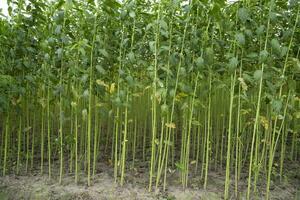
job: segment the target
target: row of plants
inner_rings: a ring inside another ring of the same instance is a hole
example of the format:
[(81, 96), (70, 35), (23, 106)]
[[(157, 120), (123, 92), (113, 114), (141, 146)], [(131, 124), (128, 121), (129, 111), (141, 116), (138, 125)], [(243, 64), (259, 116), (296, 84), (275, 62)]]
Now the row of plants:
[[(76, 184), (86, 173), (87, 184), (91, 185), (100, 163), (107, 163), (114, 168), (114, 181), (122, 186), (126, 181), (126, 172), (145, 163), (149, 172), (149, 191), (159, 188), (167, 189), (169, 176), (176, 170), (183, 188), (188, 187), (192, 175), (200, 175), (202, 187), (207, 188), (210, 170), (224, 172), (224, 198), (258, 195), (258, 182), (266, 182), (265, 198), (270, 199), (270, 185), (272, 179), (282, 179), (286, 161), (299, 161), (300, 153), (299, 127), (300, 117), (299, 79), (300, 75), (299, 49), (300, 29), (298, 1), (246, 0), (228, 4), (225, 0), (153, 1), (143, 0), (121, 1), (114, 0), (94, 1), (74, 1), (8, 0), (9, 16), (0, 19), (0, 92), (0, 132), (1, 136), (0, 167), (3, 176), (11, 173), (22, 174), (38, 169), (41, 174), (48, 174), (49, 179), (57, 178), (61, 184), (65, 176), (73, 173)], [(247, 174), (247, 189), (240, 186), (241, 174)]]

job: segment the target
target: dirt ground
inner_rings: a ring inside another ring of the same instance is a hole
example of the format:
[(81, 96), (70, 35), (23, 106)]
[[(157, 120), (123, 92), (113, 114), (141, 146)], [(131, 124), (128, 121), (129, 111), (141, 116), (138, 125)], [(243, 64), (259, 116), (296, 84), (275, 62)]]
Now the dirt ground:
[[(155, 199), (160, 200), (196, 200), (200, 199), (207, 200), (215, 200), (222, 199), (224, 184), (224, 180), (225, 174), (211, 171), (208, 177), (208, 186), (207, 190), (203, 190), (203, 184), (200, 180), (199, 176), (191, 176), (188, 189), (183, 190), (178, 178), (179, 174), (175, 172), (168, 174), (168, 184), (166, 192), (158, 191), (148, 192), (148, 170), (141, 168), (127, 169), (126, 182), (123, 187), (115, 183), (114, 181), (112, 168), (105, 168), (105, 166), (99, 166), (103, 169), (98, 171), (92, 182), (92, 186), (87, 187), (86, 174), (80, 174), (80, 180), (78, 184), (74, 184), (74, 174), (70, 173), (64, 175), (62, 184), (58, 184), (57, 173), (53, 179), (49, 180), (47, 174), (41, 176), (36, 168), (30, 175), (22, 176), (9, 175), (4, 177), (0, 177), (0, 200), (17, 200), (21, 199), (28, 200), (107, 200), (138, 200), (142, 199), (149, 200)], [(283, 178), (283, 182), (273, 182), (271, 189), (271, 199), (294, 200), (300, 199), (300, 163), (293, 166), (288, 170), (289, 174)], [(237, 199), (245, 199), (246, 187), (247, 187), (246, 178), (246, 173), (241, 178), (239, 191), (240, 195)], [(258, 189), (257, 195), (252, 199), (263, 199), (265, 187), (264, 183), (258, 183), (257, 187)], [(234, 187), (234, 179), (231, 183), (232, 190)], [(236, 199), (236, 197), (231, 197), (231, 199)], [(231, 193), (234, 194), (233, 190)]]

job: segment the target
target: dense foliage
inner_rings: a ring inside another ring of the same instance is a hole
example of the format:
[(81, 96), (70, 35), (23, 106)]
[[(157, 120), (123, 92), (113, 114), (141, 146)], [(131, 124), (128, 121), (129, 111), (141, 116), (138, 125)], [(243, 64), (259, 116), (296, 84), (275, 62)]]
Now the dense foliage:
[[(76, 183), (82, 170), (86, 172), (89, 186), (99, 162), (109, 162), (114, 168), (114, 180), (122, 185), (126, 179), (126, 172), (142, 161), (149, 165), (149, 190), (155, 187), (167, 187), (168, 177), (173, 169), (178, 170), (183, 188), (188, 187), (191, 174), (201, 174), (203, 185), (206, 189), (209, 170), (225, 170), (224, 199), (241, 192), (239, 182), (242, 172), (247, 174), (248, 185), (246, 193), (248, 200), (257, 191), (256, 182), (266, 181), (266, 196), (268, 200), (271, 179), (282, 178), (285, 160), (300, 160), (300, 154), (300, 66), (299, 57), (300, 47), (299, 1), (271, 0), (244, 0), (229, 4), (224, 0), (155, 1), (141, 0), (123, 1), (111, 0), (95, 1), (63, 0), (56, 1), (34, 0), (8, 0), (9, 16), (0, 18), (0, 126), (1, 142), (0, 161), (2, 173), (25, 173), (36, 167), (51, 178), (59, 176), (60, 183), (66, 173), (74, 173)], [(53, 169), (59, 165), (59, 172)]]

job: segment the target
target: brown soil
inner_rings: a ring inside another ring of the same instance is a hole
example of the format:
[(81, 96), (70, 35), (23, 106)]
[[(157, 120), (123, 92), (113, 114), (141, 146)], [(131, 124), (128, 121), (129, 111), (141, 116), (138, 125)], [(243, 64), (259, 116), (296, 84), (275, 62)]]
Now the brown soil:
[[(162, 200), (171, 200), (175, 199), (184, 200), (194, 200), (202, 199), (213, 200), (222, 199), (225, 173), (210, 172), (208, 182), (208, 186), (207, 190), (203, 190), (203, 184), (200, 180), (200, 176), (190, 176), (188, 189), (183, 190), (179, 181), (179, 174), (175, 172), (169, 172), (168, 177), (168, 188), (166, 192), (158, 191), (148, 192), (148, 173), (146, 169), (141, 168), (137, 169), (135, 168), (126, 170), (126, 182), (123, 187), (114, 183), (112, 167), (102, 165), (102, 171), (98, 171), (92, 182), (92, 186), (87, 187), (86, 182), (86, 174), (80, 174), (80, 180), (78, 184), (74, 184), (74, 173), (64, 174), (62, 185), (57, 182), (57, 171), (54, 179), (49, 180), (47, 175), (40, 175), (38, 170), (32, 170), (35, 172), (25, 176), (21, 176), (9, 175), (4, 177), (0, 177), (0, 200), (17, 200), (21, 199), (28, 200), (100, 200), (117, 200), (115, 199), (126, 200), (142, 199), (149, 200), (155, 199)], [(285, 200), (294, 199), (300, 199), (300, 172), (299, 165), (295, 165), (294, 168), (292, 166), (289, 174), (283, 178), (282, 182), (273, 182), (271, 189), (271, 199), (281, 199)], [(238, 199), (244, 199), (247, 185), (246, 182), (246, 174), (243, 174), (239, 187), (239, 195)], [(263, 199), (265, 187), (264, 183), (257, 183), (257, 196), (253, 199)], [(234, 187), (234, 179), (231, 183), (232, 190)], [(234, 196), (230, 199), (236, 199)], [(231, 191), (232, 195), (235, 192)]]

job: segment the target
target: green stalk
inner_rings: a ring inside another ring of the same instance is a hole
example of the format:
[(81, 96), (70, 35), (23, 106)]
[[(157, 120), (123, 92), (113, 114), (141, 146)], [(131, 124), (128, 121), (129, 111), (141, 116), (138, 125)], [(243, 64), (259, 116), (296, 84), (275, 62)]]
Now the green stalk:
[(283, 165), (285, 158), (286, 145), (287, 131), (285, 126), (284, 125), (283, 132), (281, 139), (281, 144), (280, 159), (280, 174), (279, 172), (280, 178), (280, 182), (282, 182), (283, 170)]
[[(63, 183), (62, 182), (63, 170), (63, 119), (63, 103), (62, 91), (60, 91), (59, 96), (59, 129), (60, 147), (60, 161), (59, 180), (59, 184)], [(59, 86), (64, 89), (63, 86), (63, 74), (64, 58), (63, 53), (64, 45), (62, 41), (61, 45), (62, 53), (60, 67), (60, 73), (59, 82)], [(65, 31), (64, 32), (65, 27), (67, 14), (67, 10), (66, 9), (64, 10), (65, 14), (63, 21), (62, 30), (62, 35), (64, 35)]]
[(200, 179), (202, 180), (204, 175), (205, 167), (205, 154), (206, 156), (205, 152), (206, 146), (207, 128), (207, 109), (205, 109), (204, 116), (205, 116), (204, 121), (204, 136), (202, 140), (201, 147), (202, 147), (201, 150), (201, 168)]
[(157, 26), (155, 32), (155, 41), (154, 60), (154, 77), (152, 85), (153, 86), (152, 101), (152, 128), (151, 157), (150, 163), (149, 182), (149, 186), (148, 191), (150, 192), (152, 188), (152, 181), (155, 165), (156, 144), (155, 144), (157, 129), (157, 101), (156, 97), (157, 89), (157, 78), (158, 58), (158, 50), (160, 31), (160, 23), (158, 23), (159, 22), (160, 18), (161, 6), (161, 2), (159, 2), (158, 8), (157, 19)]
[[(93, 156), (93, 177), (95, 177), (96, 166), (97, 156), (97, 141), (101, 139), (99, 137), (98, 139), (99, 129), (99, 116), (97, 108), (96, 107), (95, 112), (95, 126), (94, 135)], [(96, 95), (95, 98), (95, 105), (97, 106), (97, 101), (98, 103), (97, 97)]]
[(92, 120), (92, 105), (93, 87), (93, 80), (94, 82), (93, 73), (94, 68), (93, 65), (93, 56), (96, 37), (97, 31), (97, 23), (98, 13), (96, 13), (94, 24), (93, 33), (93, 38), (91, 48), (90, 61), (89, 78), (90, 76), (89, 85), (89, 100), (88, 110), (89, 108), (88, 115), (88, 121), (87, 140), (87, 156), (88, 166), (87, 164), (88, 170), (88, 186), (92, 185), (91, 184), (90, 180), (91, 174), (90, 176), (91, 164), (91, 157), (91, 138)]
[[(41, 163), (40, 167), (41, 171), (41, 174), (43, 174), (44, 160), (44, 105), (41, 105), (42, 109), (41, 107), (41, 150), (40, 148), (41, 152)], [(42, 91), (42, 100), (44, 97), (44, 91)]]
[[(271, 145), (270, 146), (268, 169), (267, 183), (266, 194), (266, 199), (269, 199), (270, 182), (271, 176), (272, 167), (273, 163), (273, 159), (275, 152), (278, 139), (280, 135), (281, 129), (283, 125), (284, 119), (282, 121), (281, 127), (279, 131), (278, 130), (278, 135), (276, 141), (276, 143), (274, 143), (275, 141), (275, 136), (278, 117), (278, 115), (276, 115), (274, 122)], [(290, 40), (288, 50), (286, 55), (283, 69), (282, 73), (282, 77), (284, 77), (287, 66), (289, 54), (289, 52), (293, 43), (294, 35), (296, 28), (298, 23), (299, 13), (300, 8), (298, 6), (298, 9), (295, 22), (293, 29), (292, 35)], [(281, 85), (279, 91), (278, 98), (280, 99), (282, 95), (283, 85)], [(288, 98), (286, 103), (287, 104), (288, 102)]]
[(145, 161), (145, 159), (146, 155), (145, 157), (146, 151), (146, 139), (147, 135), (146, 137), (147, 133), (147, 129), (148, 131), (147, 126), (147, 118), (145, 118), (145, 122), (144, 123), (145, 125), (143, 131), (143, 145), (142, 148), (143, 154), (142, 158), (143, 156), (143, 161)]
[[(240, 120), (241, 114), (240, 116), (241, 106), (241, 91), (242, 87), (240, 82), (239, 84), (238, 91), (238, 104), (237, 113), (236, 120), (237, 118), (236, 125), (236, 134), (235, 155), (235, 195), (237, 199), (238, 197), (238, 185), (240, 174), (239, 175), (240, 165), (240, 157), (241, 153), (240, 144), (240, 128), (241, 124)], [(239, 72), (239, 78), (242, 78), (242, 71), (243, 59), (241, 59), (241, 62)], [(243, 57), (243, 48), (241, 54)]]
[[(118, 142), (119, 128), (120, 114), (120, 110), (119, 106), (117, 106), (116, 117), (114, 121), (115, 121), (115, 134), (114, 139), (115, 143), (114, 152), (114, 175), (115, 183), (117, 182), (118, 174)], [(123, 49), (124, 31), (124, 24), (122, 27), (122, 34), (120, 43), (119, 54), (120, 61), (119, 62), (119, 71), (122, 69), (122, 58), (123, 54), (122, 53)], [(120, 93), (120, 83), (121, 79), (120, 74), (119, 72), (118, 78), (118, 89), (117, 94), (119, 99)]]
[(4, 152), (3, 167), (3, 176), (7, 175), (6, 174), (7, 162), (8, 146), (9, 130), (9, 122), (10, 114), (9, 111), (6, 117), (5, 128), (5, 132), (4, 147)]
[[(28, 172), (28, 168), (29, 156), (29, 149), (30, 133), (30, 128), (29, 111), (29, 105), (30, 93), (28, 92), (26, 102), (26, 113), (25, 118), (26, 122), (26, 126), (28, 130), (26, 132), (26, 161), (25, 165), (26, 173)], [(26, 86), (27, 92), (28, 90), (29, 91), (28, 87), (28, 83)]]
[(20, 162), (20, 158), (21, 144), (21, 140), (22, 124), (22, 115), (20, 114), (19, 118), (19, 122), (18, 137), (18, 143), (17, 158), (17, 172), (15, 173), (19, 174)]
[(35, 140), (35, 134), (36, 118), (36, 113), (33, 113), (33, 121), (32, 125), (33, 123), (32, 127), (33, 125), (32, 130), (32, 137), (31, 152), (31, 169), (33, 169), (34, 158), (34, 154)]
[[(0, 165), (3, 166), (3, 162), (2, 164), (3, 160), (2, 160), (3, 158), (4, 149), (5, 137), (5, 133), (3, 132), (6, 132), (2, 130), (1, 135), (1, 140), (0, 155)], [(6, 120), (3, 120), (2, 125), (2, 127), (5, 127)]]
[[(165, 116), (162, 117), (161, 130), (161, 136), (159, 146), (159, 152), (158, 163), (158, 167), (156, 179), (156, 188), (157, 190), (160, 179), (162, 170), (164, 165), (164, 161), (166, 153), (166, 147), (167, 146), (163, 145), (164, 133), (166, 128), (165, 125)], [(173, 16), (174, 12), (172, 10), (172, 16), (169, 24), (170, 30), (169, 29), (170, 34), (169, 41), (169, 45), (168, 58), (171, 58), (169, 57), (171, 56), (172, 44), (172, 40), (173, 22)], [(168, 89), (169, 76), (170, 76), (169, 72), (170, 68), (170, 59), (169, 59), (168, 59), (167, 66), (167, 73), (165, 85), (166, 89)], [(165, 146), (164, 151), (162, 156), (162, 150), (163, 146)], [(167, 99), (165, 98), (164, 104), (166, 105), (166, 103)], [(162, 114), (164, 115), (163, 112)], [(168, 115), (168, 113), (166, 114)], [(166, 117), (168, 118), (168, 116)]]
[[(259, 85), (259, 90), (257, 102), (256, 111), (255, 121), (254, 123), (252, 137), (250, 155), (249, 169), (248, 176), (247, 195), (247, 200), (251, 199), (250, 198), (251, 184), (252, 172), (253, 156), (253, 152), (256, 135), (258, 133), (256, 133), (259, 122), (260, 108), (261, 103), (261, 99), (263, 80), (263, 76), (265, 64), (264, 61), (261, 65), (261, 75)], [(270, 19), (270, 14), (273, 6), (274, 0), (272, 0), (270, 3), (268, 20), (267, 25), (267, 29), (265, 41), (264, 50), (268, 49), (267, 48), (267, 43), (269, 35)]]
[(50, 79), (48, 78), (47, 95), (47, 136), (48, 152), (48, 176), (50, 180), (51, 178), (51, 145), (50, 128), (51, 130), (50, 123)]
[(75, 146), (75, 153), (74, 151), (75, 155), (75, 182), (77, 185), (78, 181), (78, 109), (77, 109), (79, 101), (78, 103), (78, 97), (76, 94), (75, 99), (75, 104), (74, 108), (75, 120), (74, 118), (75, 122), (74, 121), (75, 125), (75, 142), (74, 140)]
[(208, 170), (209, 160), (210, 144), (211, 120), (211, 95), (212, 81), (211, 72), (209, 69), (209, 90), (208, 103), (207, 120), (207, 130), (205, 146), (206, 147), (205, 160), (205, 166), (204, 183), (204, 188), (206, 191), (207, 185), (207, 180)]
[[(185, 39), (188, 25), (188, 20), (185, 24), (184, 32), (183, 33), (182, 42), (181, 46), (179, 63), (178, 63), (176, 71), (176, 78), (174, 91), (174, 95), (172, 99), (172, 105), (169, 122), (168, 124), (172, 124), (173, 122), (173, 118), (175, 107), (175, 102), (178, 85), (179, 79), (180, 69), (182, 65), (183, 55), (185, 43)], [(167, 142), (165, 143), (166, 147), (166, 153), (164, 178), (164, 182), (163, 186), (164, 192), (166, 188), (166, 177), (168, 162), (169, 152), (170, 140), (171, 136), (174, 137), (174, 133), (172, 136), (171, 134), (173, 130), (173, 128), (171, 127), (167, 127), (167, 131), (166, 129), (167, 134), (166, 138)], [(191, 13), (188, 13), (188, 17), (190, 14)], [(192, 4), (192, 2), (188, 2), (191, 4)], [(174, 139), (173, 142), (174, 144)]]
[(231, 73), (231, 83), (230, 94), (230, 98), (229, 117), (228, 134), (227, 147), (226, 166), (226, 171), (225, 186), (224, 199), (227, 200), (228, 198), (229, 189), (230, 185), (230, 169), (231, 151), (231, 144), (232, 126), (232, 119), (233, 105), (234, 93), (236, 77), (236, 71), (235, 69), (233, 76)]
[(132, 157), (132, 168), (134, 168), (136, 153), (136, 149), (137, 133), (137, 117), (135, 117), (134, 119), (134, 123), (133, 138), (133, 142)]
[[(196, 162), (195, 167), (195, 174), (197, 174), (198, 170), (199, 158), (201, 149), (200, 147), (201, 141), (200, 143), (201, 139), (201, 130), (202, 126), (200, 124), (197, 128), (197, 137), (196, 135), (197, 140), (196, 155), (196, 159), (195, 157)], [(200, 109), (199, 108), (198, 115), (198, 121), (201, 121), (199, 120), (201, 113)]]
[(122, 187), (124, 182), (125, 168), (126, 152), (127, 135), (128, 116), (128, 105), (129, 91), (127, 91), (126, 100), (126, 104), (127, 104), (125, 108), (125, 113), (124, 126), (124, 130), (122, 146), (122, 150), (121, 167), (121, 181), (120, 183)]
[(184, 187), (187, 187), (188, 183), (189, 166), (190, 148), (191, 133), (193, 117), (194, 109), (195, 100), (198, 83), (199, 72), (198, 72), (195, 79), (195, 83), (193, 95), (191, 104), (189, 120), (188, 121), (188, 127), (187, 134), (188, 132), (187, 139), (185, 159), (185, 171), (186, 169), (185, 176), (185, 180)]
[[(70, 137), (73, 138), (74, 138), (73, 134), (74, 130), (74, 125), (73, 121), (74, 111), (72, 104), (69, 106), (71, 107), (70, 110), (71, 110), (70, 113), (71, 111), (70, 116)], [(73, 149), (74, 151), (73, 144), (73, 140), (71, 140), (71, 143), (69, 148), (70, 154), (69, 168), (69, 172), (72, 173), (73, 169)], [(71, 90), (71, 88), (67, 89), (70, 90)]]

